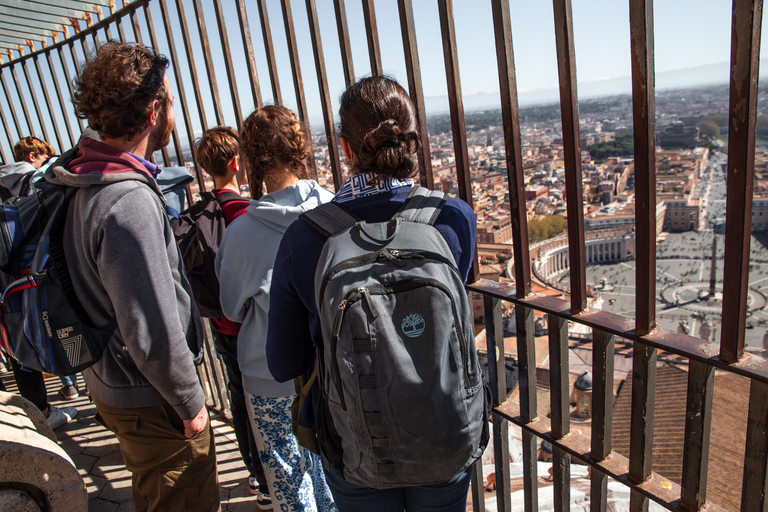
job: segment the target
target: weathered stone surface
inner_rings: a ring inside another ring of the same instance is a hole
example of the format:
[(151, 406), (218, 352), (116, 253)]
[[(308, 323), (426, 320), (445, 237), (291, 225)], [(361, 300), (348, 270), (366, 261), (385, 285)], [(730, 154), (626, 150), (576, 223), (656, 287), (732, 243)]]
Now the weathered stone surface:
[(44, 495), (52, 512), (79, 512), (87, 509), (87, 496), (83, 480), (73, 462), (64, 450), (56, 443), (54, 434), (38, 410), (29, 402), (18, 396), (0, 392), (0, 482), (15, 482), (38, 489)]
[(0, 510), (6, 511), (23, 512), (39, 512), (41, 510), (35, 501), (25, 492), (13, 490), (0, 491)]
[(119, 503), (117, 503), (101, 499), (94, 499), (89, 502), (88, 512), (116, 512), (119, 508)]

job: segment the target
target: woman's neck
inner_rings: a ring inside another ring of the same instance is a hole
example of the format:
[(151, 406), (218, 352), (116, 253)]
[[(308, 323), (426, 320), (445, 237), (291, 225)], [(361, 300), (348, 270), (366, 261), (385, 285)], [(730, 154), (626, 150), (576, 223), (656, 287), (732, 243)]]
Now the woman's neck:
[(299, 179), (292, 171), (289, 167), (283, 167), (283, 168), (272, 170), (265, 179), (264, 182), (268, 193), (272, 193), (294, 185), (298, 183)]

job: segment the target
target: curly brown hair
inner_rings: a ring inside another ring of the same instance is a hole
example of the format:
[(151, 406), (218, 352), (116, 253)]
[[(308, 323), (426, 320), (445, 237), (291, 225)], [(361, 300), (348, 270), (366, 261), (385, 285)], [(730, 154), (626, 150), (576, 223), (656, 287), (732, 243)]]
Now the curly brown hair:
[(417, 163), (413, 157), (420, 146), (417, 120), (413, 103), (404, 89), (393, 79), (383, 76), (363, 78), (348, 88), (343, 94), (340, 101), (340, 113), (339, 135), (347, 141), (355, 158), (352, 165), (354, 173), (373, 172), (377, 178), (393, 178), (402, 179), (413, 176), (417, 170)]
[(34, 153), (36, 155), (42, 155), (51, 156), (55, 154), (53, 148), (46, 142), (31, 136), (29, 136), (22, 139), (14, 145), (13, 150), (14, 158), (16, 162), (27, 161), (30, 153)]
[(195, 149), (198, 162), (205, 171), (210, 175), (216, 177), (222, 177), (227, 175), (227, 166), (230, 161), (239, 151), (238, 135), (237, 131), (230, 127), (222, 126), (218, 126), (204, 132), (201, 138), (195, 141)]
[(309, 154), (309, 145), (302, 125), (291, 110), (281, 106), (272, 105), (256, 109), (243, 123), (240, 138), (240, 149), (246, 169), (252, 199), (259, 199), (262, 195), (264, 179), (272, 172), (284, 166), (288, 168), (300, 179), (309, 179), (309, 174), (306, 164)]
[(102, 46), (92, 61), (85, 66), (81, 74), (74, 82), (75, 91), (73, 102), (77, 116), (88, 121), (90, 127), (98, 132), (101, 138), (121, 138), (125, 137), (129, 140), (146, 129), (154, 100), (159, 100), (163, 108), (171, 108), (168, 104), (168, 92), (164, 86), (164, 75), (169, 63), (167, 58), (158, 54), (152, 49), (139, 44), (118, 43), (113, 41)]

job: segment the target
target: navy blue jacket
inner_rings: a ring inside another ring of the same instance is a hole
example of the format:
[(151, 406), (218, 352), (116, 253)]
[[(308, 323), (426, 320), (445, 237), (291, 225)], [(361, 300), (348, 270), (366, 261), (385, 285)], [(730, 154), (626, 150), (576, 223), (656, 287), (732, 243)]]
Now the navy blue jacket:
[[(322, 333), (315, 300), (314, 280), (316, 267), (326, 238), (300, 219), (290, 225), (283, 237), (276, 258), (272, 278), (266, 351), (269, 371), (279, 383), (310, 373), (314, 363), (315, 347), (322, 349)], [(470, 206), (463, 201), (449, 197), (434, 226), (447, 242), (465, 282), (469, 271), (474, 253), (476, 234), (476, 218)], [(344, 207), (366, 222), (381, 222), (389, 220), (400, 208), (410, 192), (410, 187), (401, 187), (394, 190), (342, 203)], [(310, 428), (314, 428), (314, 414), (305, 407), (302, 411), (300, 423)]]

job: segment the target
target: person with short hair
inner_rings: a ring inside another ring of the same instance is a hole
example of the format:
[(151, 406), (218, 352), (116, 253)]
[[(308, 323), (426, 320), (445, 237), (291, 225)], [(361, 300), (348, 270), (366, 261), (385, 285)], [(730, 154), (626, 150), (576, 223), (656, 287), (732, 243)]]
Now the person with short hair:
[(132, 474), (132, 491), (135, 511), (220, 511), (220, 502), (214, 440), (203, 392), (195, 368), (202, 360), (203, 327), (165, 209), (165, 201), (155, 179), (161, 170), (148, 159), (169, 143), (174, 124), (173, 99), (166, 72), (169, 60), (143, 45), (109, 42), (102, 46), (75, 81), (74, 107), (77, 116), (86, 120), (102, 141), (83, 136), (75, 149), (65, 153), (45, 175), (46, 182), (78, 188), (69, 205), (63, 235), (63, 247), (74, 290), (95, 326), (117, 325), (100, 360), (82, 372), (97, 411), (95, 419), (116, 434), (126, 467)]
[(226, 230), (215, 260), (215, 267), (220, 283), (220, 295), (222, 310), (229, 319), (242, 323), (237, 342), (237, 357), (243, 377), (243, 384), (252, 429), (268, 481), (270, 493), (275, 509), (295, 511), (333, 511), (335, 507), (324, 478), (321, 459), (298, 444), (292, 432), (291, 405), (296, 395), (293, 383), (277, 383), (268, 370), (265, 351), (270, 283), (276, 253), (284, 232), (301, 213), (331, 199), (333, 194), (310, 178), (307, 166), (310, 144), (302, 125), (292, 111), (280, 106), (267, 106), (255, 110), (244, 122), (240, 134), (240, 151), (247, 174), (252, 198), (245, 214), (236, 219)]
[[(0, 167), (0, 198), (4, 201), (12, 197), (29, 194), (32, 189), (30, 185), (40, 177), (36, 175), (36, 171), (55, 153), (51, 146), (46, 142), (31, 136), (22, 139), (14, 145), (13, 150), (15, 162)], [(27, 185), (26, 190), (22, 190), (26, 181)]]
[[(251, 429), (243, 387), (243, 379), (237, 359), (237, 338), (241, 327), (240, 323), (232, 321), (225, 317), (210, 318), (211, 332), (215, 347), (225, 366), (227, 373), (233, 427), (241, 455), (245, 465), (249, 472), (249, 491), (257, 497), (257, 503), (261, 508), (271, 504), (267, 479), (260, 461), (258, 451)], [(214, 182), (213, 194), (217, 197), (227, 193), (239, 194), (239, 180), (245, 181), (244, 170), (240, 162), (238, 135), (236, 130), (225, 126), (218, 126), (204, 132), (201, 138), (196, 141), (195, 148), (198, 163), (206, 173), (210, 175)], [(246, 198), (227, 200), (222, 207), (227, 226), (245, 212), (249, 203)]]

